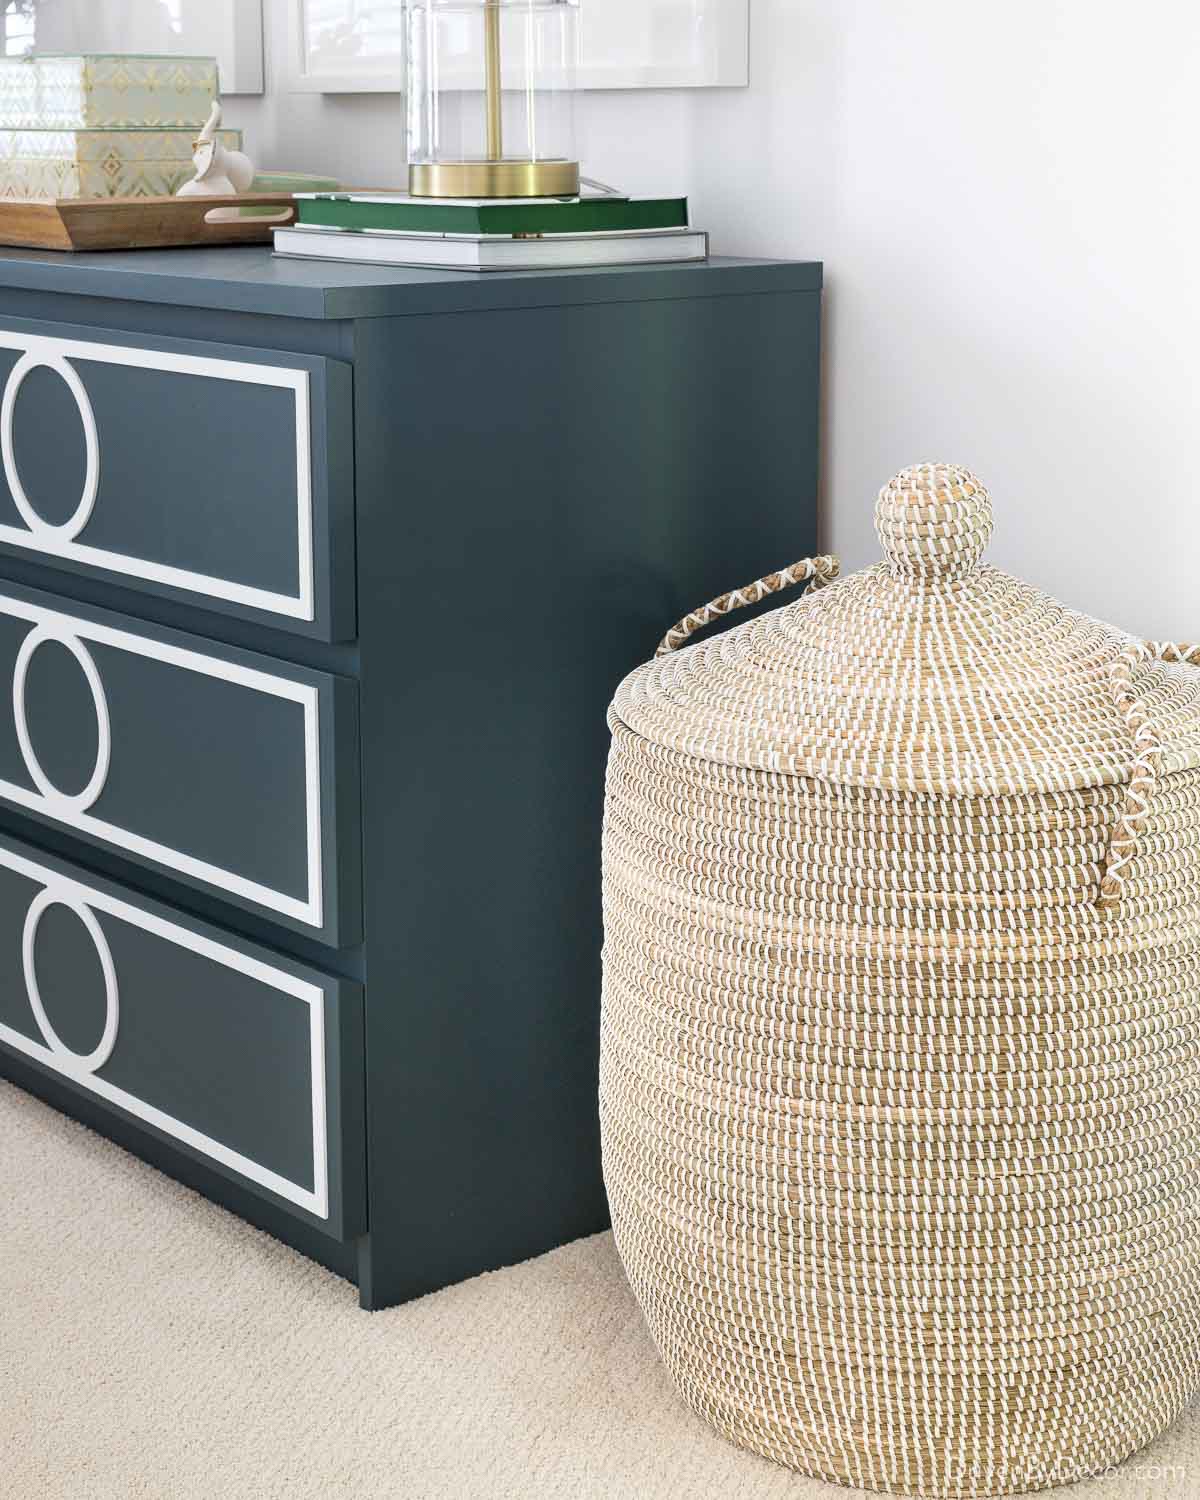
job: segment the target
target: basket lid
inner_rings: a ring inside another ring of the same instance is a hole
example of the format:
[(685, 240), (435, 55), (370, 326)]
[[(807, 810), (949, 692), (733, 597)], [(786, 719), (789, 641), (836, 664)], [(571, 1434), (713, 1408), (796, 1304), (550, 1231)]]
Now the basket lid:
[[(1200, 673), (1181, 658), (1188, 648), (1143, 645), (1116, 628), (1068, 608), (1040, 590), (980, 561), (994, 528), (989, 493), (968, 470), (928, 463), (904, 470), (880, 492), (875, 520), (886, 561), (825, 585), (820, 567), (806, 571), (819, 585), (799, 601), (674, 654), (671, 648), (627, 678), (616, 694), (611, 718), (651, 742), (704, 760), (867, 787), (958, 795), (1051, 791), (1128, 782), (1136, 771), (1138, 726), (1149, 726), (1159, 772), (1200, 764)], [(730, 595), (680, 627), (680, 639), (695, 625), (798, 578), (784, 574), (762, 582), (756, 595)]]

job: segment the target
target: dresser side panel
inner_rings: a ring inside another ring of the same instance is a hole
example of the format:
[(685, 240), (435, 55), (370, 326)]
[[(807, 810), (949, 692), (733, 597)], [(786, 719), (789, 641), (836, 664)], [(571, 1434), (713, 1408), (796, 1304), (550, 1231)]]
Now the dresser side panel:
[(620, 679), (652, 653), (665, 628), (697, 604), (816, 550), (820, 295), (816, 291), (377, 320), (356, 325), (357, 498), (364, 784), (367, 1106), (370, 1237), (359, 1273), (364, 1304), (379, 1308), (605, 1227), (596, 1103), (600, 977), (600, 830), (608, 736), (604, 712)]

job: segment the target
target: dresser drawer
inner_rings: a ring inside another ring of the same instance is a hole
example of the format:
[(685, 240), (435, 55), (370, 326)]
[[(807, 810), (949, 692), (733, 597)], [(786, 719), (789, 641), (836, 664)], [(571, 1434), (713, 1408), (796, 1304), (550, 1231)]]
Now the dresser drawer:
[(11, 1049), (138, 1121), (155, 1134), (339, 1239), (363, 1232), (363, 1166), (361, 993), (357, 985), (273, 954), (96, 879), (27, 846), (0, 838), (0, 1047)]
[(0, 799), (232, 902), (335, 944), (355, 943), (360, 935), (357, 685), (350, 681), (73, 605), (67, 613), (58, 598), (4, 584), (0, 586)]
[(330, 359), (118, 334), (7, 319), (0, 331), (0, 548), (63, 568), (328, 640), (352, 638), (355, 632), (353, 532), (353, 452), (350, 366)]

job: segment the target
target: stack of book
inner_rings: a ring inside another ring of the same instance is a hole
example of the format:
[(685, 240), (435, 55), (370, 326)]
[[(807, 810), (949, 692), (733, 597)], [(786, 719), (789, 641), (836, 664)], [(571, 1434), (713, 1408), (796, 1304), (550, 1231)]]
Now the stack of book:
[(477, 271), (498, 271), (644, 264), (704, 260), (709, 252), (707, 234), (689, 228), (687, 198), (635, 199), (612, 194), (572, 199), (472, 200), (417, 199), (401, 193), (316, 193), (296, 195), (297, 223), (275, 233), (275, 254), (385, 265)]

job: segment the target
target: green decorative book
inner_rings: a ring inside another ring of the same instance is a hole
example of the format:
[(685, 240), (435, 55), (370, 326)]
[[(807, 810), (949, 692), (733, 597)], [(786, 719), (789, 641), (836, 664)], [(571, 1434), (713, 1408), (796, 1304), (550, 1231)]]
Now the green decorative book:
[(316, 195), (297, 197), (297, 217), (301, 224), (344, 229), (387, 230), (432, 234), (498, 235), (577, 234), (687, 228), (688, 222), (687, 198), (632, 199), (613, 196), (566, 200), (427, 200), (398, 195)]
[(339, 185), (337, 179), (296, 172), (263, 170), (256, 173), (252, 191), (266, 193), (309, 193), (338, 191)]

